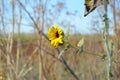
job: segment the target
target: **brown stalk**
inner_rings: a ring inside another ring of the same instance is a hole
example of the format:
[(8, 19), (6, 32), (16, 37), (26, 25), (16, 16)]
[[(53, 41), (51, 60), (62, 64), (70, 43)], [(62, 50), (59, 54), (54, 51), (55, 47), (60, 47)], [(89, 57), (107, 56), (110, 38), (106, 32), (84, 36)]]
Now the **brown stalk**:
[(18, 76), (19, 72), (18, 73), (19, 69), (18, 71), (19, 67), (19, 60), (21, 52), (21, 48), (20, 44), (21, 46), (20, 33), (21, 33), (20, 30), (22, 18), (21, 6), (19, 4), (19, 15), (18, 28), (18, 34), (17, 47), (16, 60), (16, 72)]
[(14, 0), (11, 0), (12, 14), (12, 19), (11, 30), (8, 37), (7, 46), (7, 61), (8, 69), (7, 76), (7, 80), (9, 80), (13, 79), (12, 76), (11, 68), (9, 68), (13, 65), (11, 65), (11, 61), (14, 61), (12, 57), (11, 59), (12, 55), (11, 53), (12, 53), (13, 42), (14, 28)]
[(5, 33), (5, 29), (3, 28), (5, 28), (4, 19), (4, 0), (2, 0), (2, 13), (1, 18), (3, 30)]
[[(38, 30), (38, 34), (44, 36), (46, 39), (49, 40), (48, 37), (41, 31), (42, 29), (39, 28), (34, 19), (24, 6), (19, 0), (17, 0), (19, 4), (21, 5), (24, 10), (28, 15), (33, 22), (37, 30)], [(61, 57), (62, 62), (68, 70), (71, 73), (76, 80), (80, 80), (77, 75), (74, 73), (74, 71), (70, 68), (70, 66), (67, 64), (67, 61), (65, 59), (63, 55)], [(59, 55), (60, 51), (58, 49), (56, 49)], [(46, 78), (44, 74), (44, 77)], [(42, 24), (43, 25), (43, 23)], [(41, 66), (41, 64), (40, 65)], [(43, 26), (44, 27), (44, 26)], [(41, 42), (41, 41), (40, 41)], [(41, 43), (40, 43), (41, 44)], [(40, 78), (39, 79), (40, 79)]]

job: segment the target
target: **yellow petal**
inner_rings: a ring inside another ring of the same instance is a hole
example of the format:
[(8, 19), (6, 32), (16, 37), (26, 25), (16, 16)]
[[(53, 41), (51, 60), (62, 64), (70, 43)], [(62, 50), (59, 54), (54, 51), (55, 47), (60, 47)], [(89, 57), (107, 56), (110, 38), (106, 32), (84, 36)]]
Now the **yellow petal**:
[[(63, 44), (63, 39), (62, 41), (63, 37), (64, 37), (62, 33), (63, 33), (63, 30), (62, 29), (58, 27), (58, 23), (55, 28), (53, 27), (49, 28), (48, 33), (48, 37), (51, 42), (51, 45), (55, 46), (56, 47), (57, 47), (61, 44)], [(56, 34), (59, 34), (59, 36), (56, 36)]]
[(62, 45), (63, 42), (61, 38), (59, 41), (59, 43), (61, 43)]
[(56, 28), (58, 31), (59, 27), (58, 24), (56, 24)]
[(58, 34), (62, 34), (63, 33), (62, 29), (59, 29), (58, 32)]

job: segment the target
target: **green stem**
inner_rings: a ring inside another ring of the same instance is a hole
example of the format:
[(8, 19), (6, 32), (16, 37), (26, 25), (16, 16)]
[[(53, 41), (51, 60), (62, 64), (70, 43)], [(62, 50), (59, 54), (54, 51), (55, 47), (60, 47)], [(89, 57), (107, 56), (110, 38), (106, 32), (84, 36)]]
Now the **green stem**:
[(105, 26), (104, 31), (104, 35), (103, 33), (104, 37), (104, 42), (107, 55), (108, 59), (107, 64), (107, 80), (111, 80), (112, 76), (111, 77), (112, 71), (112, 53), (109, 48), (108, 43), (108, 38), (109, 34), (108, 36), (109, 32), (108, 33), (109, 27), (108, 19), (107, 10), (107, 5), (108, 1), (107, 3), (108, 0), (104, 0), (104, 10), (105, 8), (104, 20)]

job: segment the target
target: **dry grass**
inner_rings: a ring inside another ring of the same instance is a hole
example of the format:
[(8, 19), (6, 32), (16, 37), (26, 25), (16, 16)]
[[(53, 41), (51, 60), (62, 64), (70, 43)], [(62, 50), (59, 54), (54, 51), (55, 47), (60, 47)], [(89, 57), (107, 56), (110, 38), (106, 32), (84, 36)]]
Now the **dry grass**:
[[(101, 35), (95, 34), (83, 35), (75, 34), (67, 36), (69, 37), (68, 41), (72, 44), (72, 48), (70, 45), (66, 50), (66, 42), (64, 45), (57, 48), (53, 47), (50, 43), (48, 39), (48, 38), (44, 32), (55, 21), (56, 23), (56, 18), (61, 15), (62, 10), (66, 10), (66, 2), (61, 0), (56, 0), (58, 1), (55, 5), (51, 4), (52, 7), (49, 10), (48, 6), (49, 0), (36, 0), (38, 1), (31, 0), (31, 2), (28, 0), (23, 1), (21, 0), (11, 0), (8, 2), (4, 0), (0, 0), (1, 6), (0, 5), (1, 13), (0, 11), (1, 16), (0, 41), (0, 80), (80, 80), (107, 80), (107, 76), (108, 76), (109, 79), (109, 75), (107, 75), (107, 69), (106, 67), (108, 59), (109, 53), (107, 56), (106, 51), (109, 51), (108, 46), (108, 44), (106, 49), (105, 51), (104, 45), (110, 42), (109, 41), (110, 40), (113, 41), (114, 45), (112, 62), (114, 77), (115, 80), (120, 80), (120, 57), (119, 59), (120, 53), (120, 37), (119, 32), (120, 34), (119, 24), (120, 14), (119, 8), (117, 4), (115, 4), (115, 0), (111, 1), (110, 3), (111, 11), (112, 9), (113, 13), (114, 22), (112, 19), (110, 26), (112, 25), (114, 29), (114, 35), (110, 35), (108, 41), (106, 42), (104, 41), (107, 33), (108, 25), (107, 20), (108, 22), (107, 16), (102, 17), (103, 14), (100, 13), (101, 19), (105, 18), (104, 20), (106, 24), (104, 30), (100, 30), (104, 32), (99, 34)], [(22, 34), (21, 30), (23, 26), (29, 27), (31, 26), (33, 27), (35, 31), (31, 34)], [(81, 48), (76, 47), (78, 43), (81, 38), (84, 38), (83, 53), (81, 50), (81, 53), (77, 54), (77, 50)], [(60, 53), (63, 49), (64, 51), (65, 52), (61, 55), (63, 56), (58, 57)], [(28, 25), (23, 24), (24, 20), (30, 23), (26, 24)], [(101, 24), (94, 22), (92, 23), (96, 24), (98, 27)], [(64, 26), (70, 26), (69, 22), (64, 24), (66, 25)], [(72, 14), (73, 18), (77, 13), (75, 9), (75, 14)], [(116, 3), (120, 3), (118, 2), (120, 1), (116, 0)], [(66, 22), (64, 18), (62, 22)], [(106, 9), (105, 11), (107, 15), (107, 8)], [(30, 4), (34, 2), (34, 5)], [(67, 16), (71, 16), (69, 13)], [(61, 22), (62, 26), (64, 23)], [(16, 31), (16, 26), (18, 29)], [(106, 27), (106, 33), (105, 31), (104, 33), (105, 29)], [(17, 33), (14, 33), (15, 30)], [(112, 58), (110, 57), (109, 57), (110, 60)], [(27, 8), (31, 8), (30, 10)], [(68, 13), (70, 12), (65, 11)], [(97, 30), (98, 28), (94, 29)], [(7, 16), (10, 15), (12, 16)], [(104, 40), (103, 38), (104, 35)], [(106, 40), (108, 39), (107, 37)], [(107, 3), (106, 6), (107, 7)]]
[[(85, 39), (85, 45), (84, 43), (85, 48), (85, 52), (82, 53), (78, 55), (74, 52), (77, 51), (73, 48), (71, 48), (64, 53), (66, 59), (68, 63), (78, 76), (83, 80), (106, 80), (106, 64), (105, 66), (106, 61), (104, 59), (103, 61), (102, 55), (104, 55), (104, 51), (102, 41), (100, 37), (101, 36), (93, 35), (86, 35), (82, 36), (78, 35), (75, 35), (70, 37), (70, 41), (76, 48), (77, 43), (81, 37), (84, 37)], [(38, 47), (37, 42), (37, 38), (35, 37), (31, 37), (32, 35), (27, 34), (27, 35), (23, 35), (21, 38), (21, 52), (19, 62), (18, 75), (15, 74), (16, 70), (15, 69), (16, 65), (14, 63), (16, 60), (17, 48), (16, 37), (13, 43), (14, 43), (12, 53), (9, 55), (13, 57), (13, 61), (11, 68), (13, 75), (12, 74), (13, 78), (16, 78), (19, 74), (19, 80), (25, 79), (34, 80), (38, 80), (39, 76), (39, 72), (38, 62), (39, 64), (38, 57), (38, 50), (35, 49)], [(42, 54), (44, 65), (43, 63), (43, 67), (44, 75), (45, 75), (47, 79), (52, 80), (74, 80), (74, 78), (60, 61), (59, 61), (57, 52), (56, 51), (50, 44), (49, 41), (43, 38), (43, 44), (42, 48), (43, 56)], [(8, 73), (7, 72), (7, 67), (11, 67), (6, 64), (6, 55), (5, 53), (0, 55), (2, 55), (1, 64), (2, 64), (2, 68), (4, 71), (4, 73)], [(2, 45), (1, 46), (1, 50), (4, 50), (3, 47), (5, 48), (6, 44)], [(65, 47), (63, 46), (62, 46), (61, 49)], [(5, 74), (4, 74), (4, 76), (8, 76)], [(2, 40), (1, 43), (2, 44), (3, 44)], [(23, 72), (21, 71), (24, 70)], [(24, 36), (24, 38), (22, 37)]]

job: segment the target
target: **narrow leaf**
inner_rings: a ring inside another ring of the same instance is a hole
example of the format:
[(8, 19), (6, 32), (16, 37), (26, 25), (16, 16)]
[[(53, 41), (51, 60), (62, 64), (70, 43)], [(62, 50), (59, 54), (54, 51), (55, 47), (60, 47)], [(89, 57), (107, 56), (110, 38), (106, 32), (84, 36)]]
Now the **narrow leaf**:
[(79, 47), (82, 47), (84, 43), (84, 38), (83, 38), (78, 42), (77, 46)]

